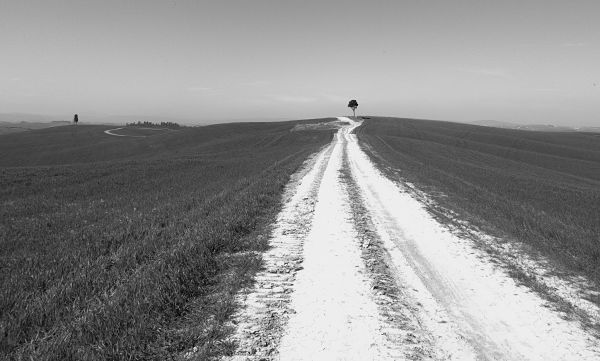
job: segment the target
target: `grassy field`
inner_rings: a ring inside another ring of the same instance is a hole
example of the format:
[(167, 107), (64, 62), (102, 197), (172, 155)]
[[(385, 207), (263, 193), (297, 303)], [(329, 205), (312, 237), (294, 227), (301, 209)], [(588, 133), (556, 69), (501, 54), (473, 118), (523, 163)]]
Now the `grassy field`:
[(371, 117), (356, 132), (366, 151), (380, 164), (400, 171), (394, 175), (414, 183), (434, 197), (439, 204), (459, 213), (462, 217), (497, 235), (506, 236), (532, 246), (537, 250), (566, 266), (570, 270), (586, 275), (600, 285), (600, 133), (581, 133), (537, 132), (503, 129), (437, 121)]
[(177, 130), (171, 130), (167, 128), (161, 128), (157, 127), (153, 128), (148, 128), (136, 126), (128, 126), (111, 130), (111, 133), (114, 134), (137, 137), (144, 137), (160, 135), (165, 132), (174, 131)]
[(232, 314), (234, 293), (260, 268), (260, 259), (252, 252), (266, 249), (266, 228), (278, 211), (282, 189), (307, 156), (332, 140), (333, 130), (289, 131), (299, 122), (230, 124), (181, 129), (143, 138), (114, 137), (103, 133), (107, 126), (67, 126), (0, 136), (0, 354), (0, 359), (71, 360), (164, 360), (199, 345), (198, 360), (227, 351), (228, 345), (220, 342), (224, 334), (223, 322)]

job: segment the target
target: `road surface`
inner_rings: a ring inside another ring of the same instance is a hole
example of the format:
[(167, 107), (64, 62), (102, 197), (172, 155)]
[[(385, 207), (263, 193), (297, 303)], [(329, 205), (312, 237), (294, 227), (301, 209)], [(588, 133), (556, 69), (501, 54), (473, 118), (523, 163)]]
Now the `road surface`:
[(600, 360), (600, 341), (594, 329), (584, 326), (599, 321), (597, 307), (586, 303), (588, 323), (562, 312), (536, 293), (512, 279), (505, 269), (468, 239), (463, 239), (431, 216), (420, 199), (410, 192), (410, 185), (393, 182), (380, 172), (361, 149), (352, 130), (360, 124), (342, 116), (339, 120), (348, 123), (340, 128), (332, 144), (313, 157), (290, 183), (286, 191), (284, 206), (273, 229), (270, 250), (263, 255), (265, 269), (256, 275), (256, 285), (239, 294), (240, 309), (231, 325), (234, 330), (230, 340), (237, 345), (236, 353), (227, 360), (408, 360), (421, 359), (444, 360)]

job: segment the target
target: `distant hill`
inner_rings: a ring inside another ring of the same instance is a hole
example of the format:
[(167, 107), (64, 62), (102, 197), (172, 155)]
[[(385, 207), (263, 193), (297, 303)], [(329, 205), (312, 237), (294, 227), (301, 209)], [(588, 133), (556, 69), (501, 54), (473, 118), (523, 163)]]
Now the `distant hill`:
[[(73, 118), (73, 114), (63, 115), (52, 115), (21, 113), (0, 113), (0, 134), (13, 133), (27, 130), (38, 129), (60, 125), (70, 124)], [(138, 115), (90, 115), (79, 113), (79, 124), (111, 124), (124, 125), (127, 123), (140, 122), (150, 122), (155, 123), (170, 122), (188, 126), (193, 125), (206, 125), (220, 123), (240, 122), (242, 120), (200, 120), (189, 118), (181, 118), (160, 116)], [(272, 121), (276, 120), (280, 121), (284, 119), (264, 119), (260, 119), (244, 120), (242, 121)]]
[(25, 113), (0, 113), (0, 123), (19, 123), (23, 122), (42, 123), (46, 123), (56, 121), (66, 121), (71, 120), (72, 116), (68, 118), (64, 116), (54, 115), (33, 114)]
[(475, 121), (468, 123), (471, 124), (491, 127), (502, 128), (515, 129), (520, 125), (513, 123), (494, 120), (477, 120), (479, 121)]
[(72, 122), (64, 121), (37, 122), (29, 122), (25, 121), (17, 122), (10, 122), (0, 121), (0, 134), (6, 134), (15, 133), (32, 130), (41, 129), (52, 127), (68, 125)]
[(0, 134), (6, 134), (17, 133), (25, 131), (48, 128), (51, 127), (62, 126), (71, 124), (70, 119), (62, 116), (50, 115), (19, 113), (0, 113)]
[(600, 132), (600, 127), (576, 127), (560, 126), (549, 124), (525, 124), (525, 125), (508, 122), (492, 120), (479, 120), (477, 121), (469, 122), (468, 124), (491, 127), (509, 129), (515, 129), (532, 131), (555, 132)]
[(577, 129), (579, 130), (577, 131), (588, 132), (593, 132), (600, 133), (600, 127), (582, 127)]
[(547, 124), (531, 124), (529, 125), (521, 125), (516, 128), (517, 129), (523, 130), (542, 131), (548, 132), (549, 131), (566, 132), (577, 131), (577, 129), (572, 127), (562, 126), (558, 126)]

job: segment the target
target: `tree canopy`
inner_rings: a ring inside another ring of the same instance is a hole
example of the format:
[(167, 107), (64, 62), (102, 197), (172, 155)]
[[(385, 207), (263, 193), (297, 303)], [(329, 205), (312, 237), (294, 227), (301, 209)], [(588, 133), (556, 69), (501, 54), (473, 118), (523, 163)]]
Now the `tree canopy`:
[(353, 99), (349, 101), (348, 106), (348, 107), (352, 109), (353, 111), (354, 117), (355, 115), (355, 111), (358, 106), (358, 104), (357, 100)]

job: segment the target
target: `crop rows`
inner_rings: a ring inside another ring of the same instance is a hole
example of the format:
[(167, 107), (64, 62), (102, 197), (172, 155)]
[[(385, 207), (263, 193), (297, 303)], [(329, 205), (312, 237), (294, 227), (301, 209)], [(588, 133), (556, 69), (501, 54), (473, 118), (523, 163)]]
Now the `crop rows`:
[[(227, 347), (219, 342), (225, 332), (222, 326), (233, 310), (233, 296), (260, 266), (260, 259), (251, 251), (263, 251), (267, 245), (263, 234), (278, 210), (281, 193), (290, 176), (311, 153), (331, 140), (331, 131), (289, 132), (295, 123), (256, 124), (190, 128), (147, 139), (120, 139), (81, 127), (74, 136), (70, 127), (26, 134), (22, 140), (3, 143), (6, 164), (0, 171), (0, 358), (48, 360), (123, 359), (167, 359), (200, 344), (199, 356), (206, 357)], [(26, 147), (32, 144), (46, 154), (37, 154)], [(49, 138), (63, 146), (43, 142)], [(16, 158), (21, 166), (13, 166)]]

